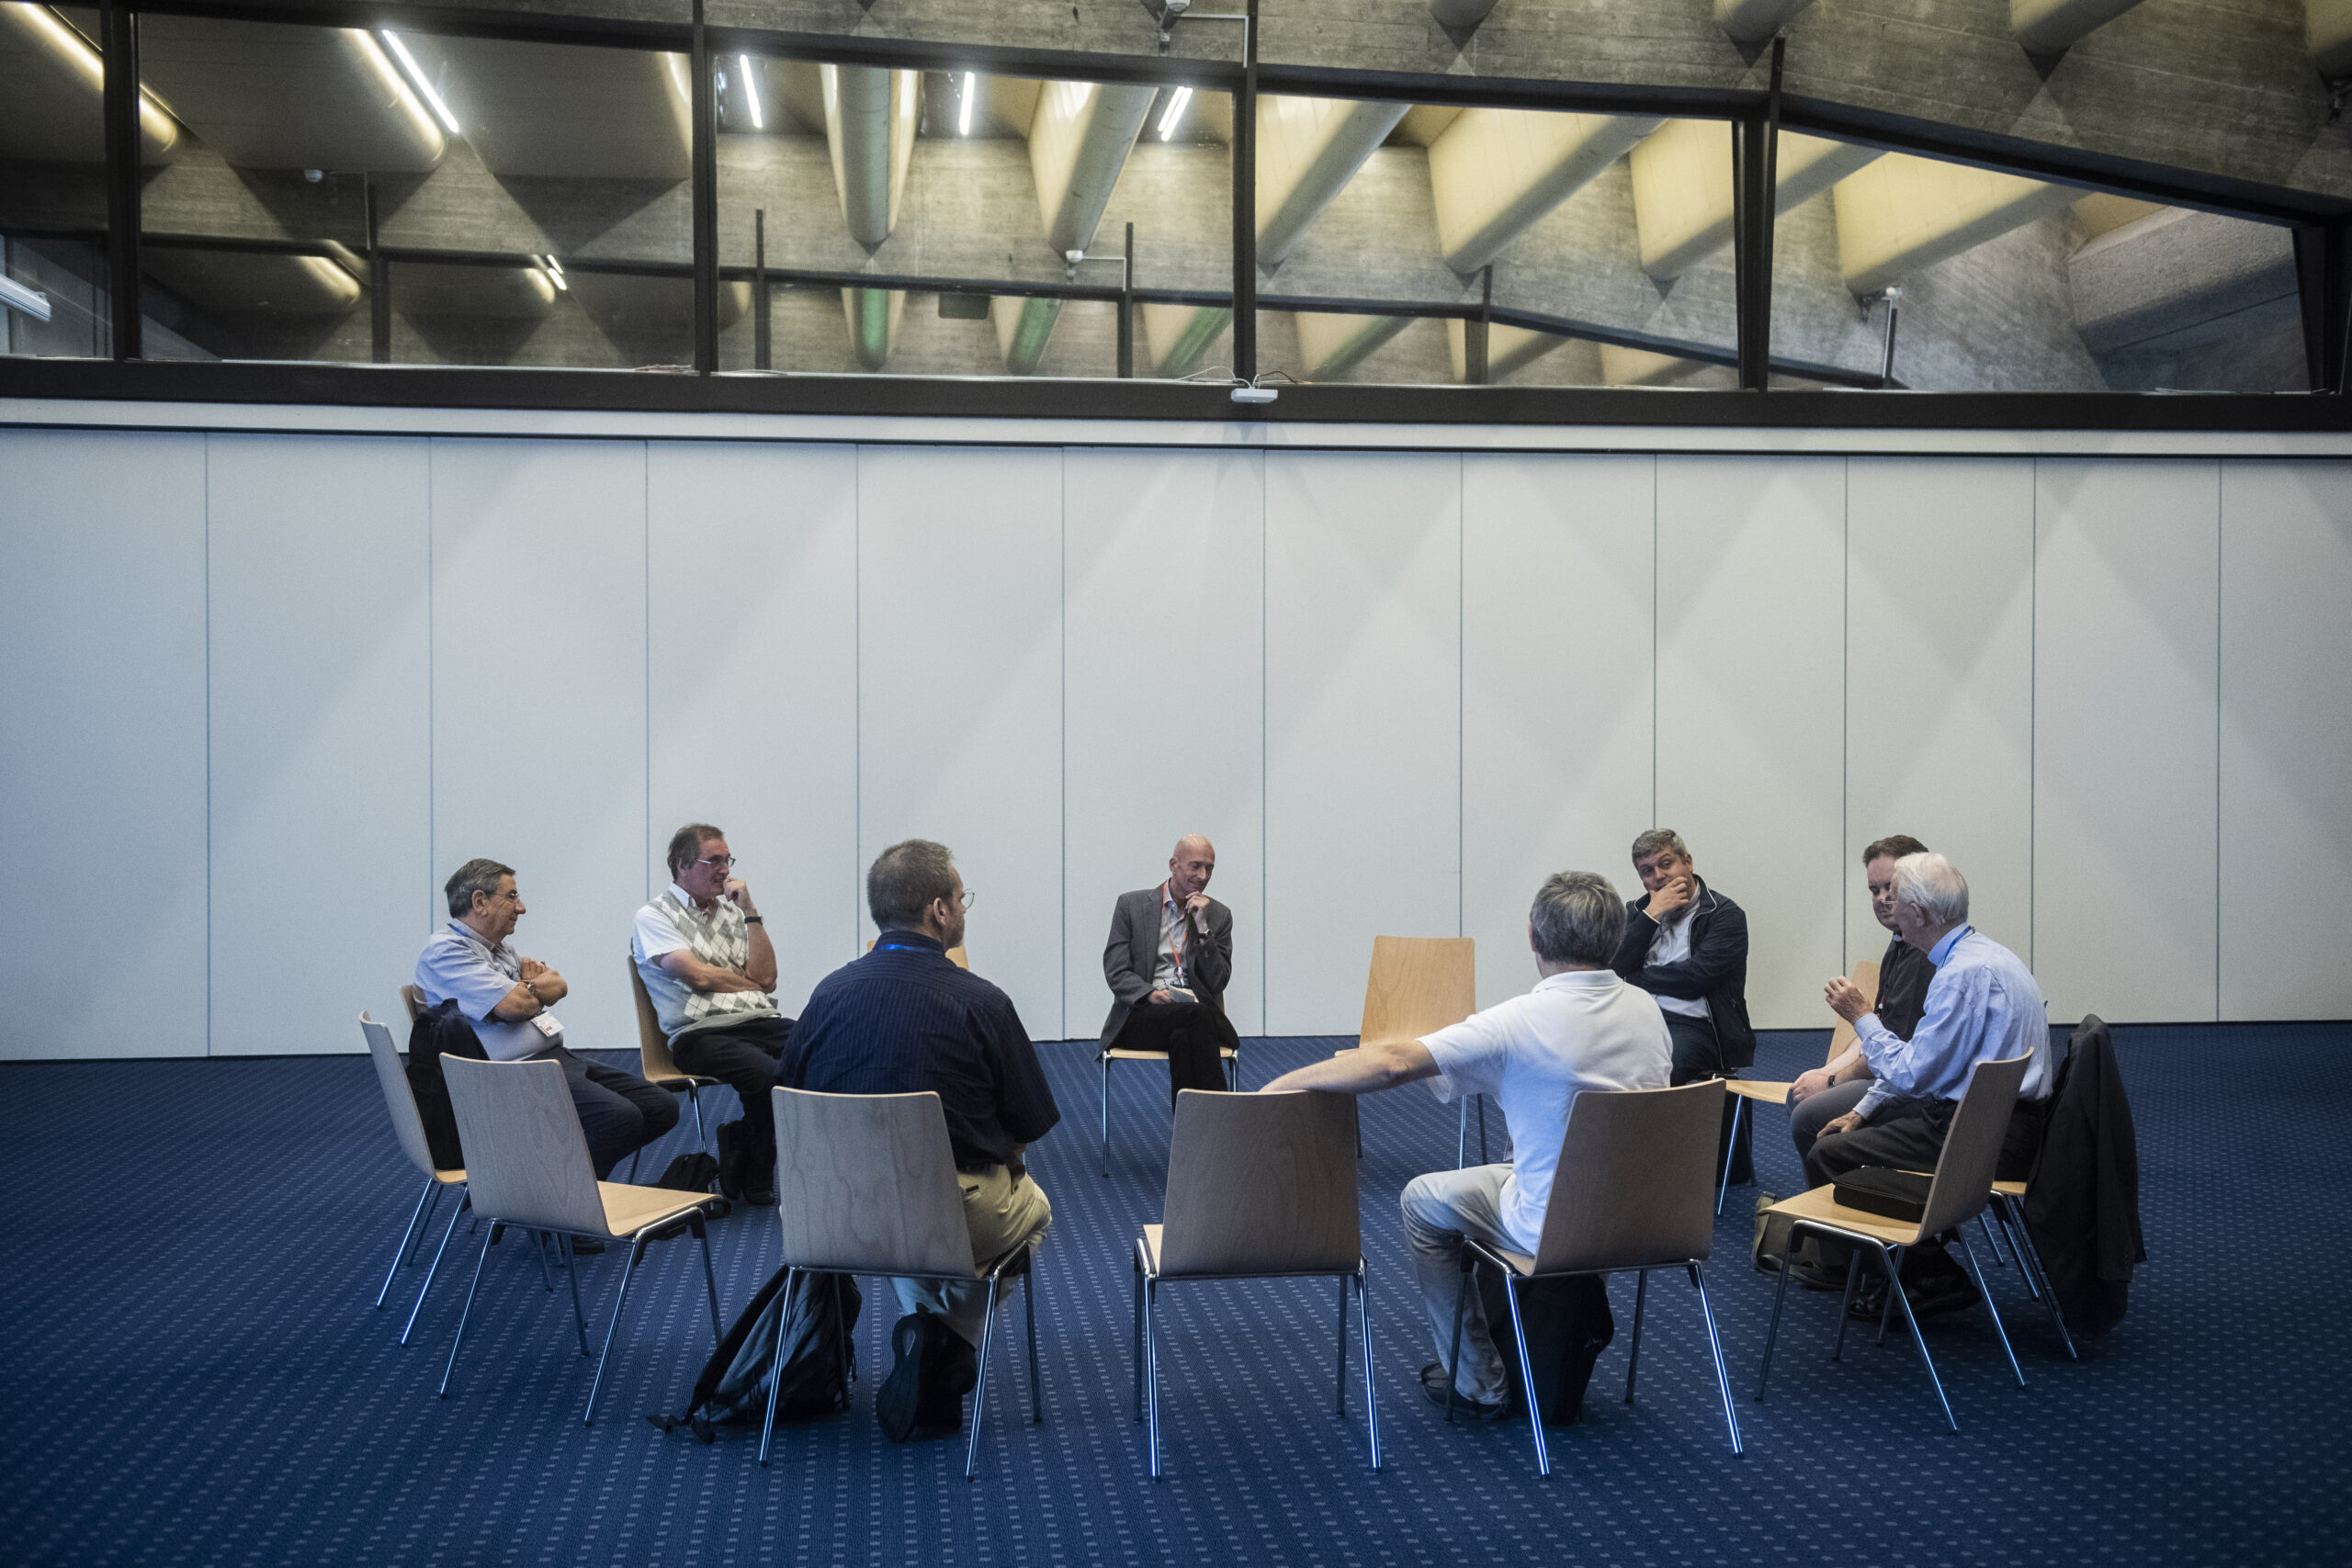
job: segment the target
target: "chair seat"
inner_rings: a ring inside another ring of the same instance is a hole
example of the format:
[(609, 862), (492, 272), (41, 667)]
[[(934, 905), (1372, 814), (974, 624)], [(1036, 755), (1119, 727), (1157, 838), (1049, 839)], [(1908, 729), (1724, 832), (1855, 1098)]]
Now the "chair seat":
[(2021, 1181), (2012, 1181), (1996, 1180), (1992, 1185), (1993, 1192), (2012, 1197), (2022, 1197), (2027, 1193), (2028, 1183)]
[[(1161, 1051), (1117, 1047), (1102, 1050), (1100, 1059), (1117, 1060), (1167, 1060), (1168, 1053)], [(1230, 1060), (1238, 1058), (1238, 1052), (1233, 1048), (1220, 1047), (1220, 1058)]]
[(1774, 1204), (1766, 1212), (1832, 1225), (1894, 1246), (1911, 1247), (1920, 1239), (1918, 1225), (1838, 1204), (1833, 1185), (1824, 1185)]
[(464, 1185), (467, 1180), (467, 1173), (464, 1168), (437, 1168), (433, 1172), (434, 1179), (443, 1186)]
[(712, 1201), (711, 1194), (687, 1192), (667, 1188), (640, 1186), (598, 1181), (597, 1186), (603, 1203), (610, 1238), (627, 1237), (647, 1227)]
[(681, 1091), (688, 1088), (718, 1088), (722, 1080), (707, 1077), (680, 1072), (664, 1072), (653, 1071), (643, 1074), (648, 1081), (673, 1092)]
[(1726, 1092), (1751, 1100), (1778, 1104), (1786, 1103), (1792, 1083), (1781, 1081), (1741, 1079), (1724, 1079), (1724, 1086)]

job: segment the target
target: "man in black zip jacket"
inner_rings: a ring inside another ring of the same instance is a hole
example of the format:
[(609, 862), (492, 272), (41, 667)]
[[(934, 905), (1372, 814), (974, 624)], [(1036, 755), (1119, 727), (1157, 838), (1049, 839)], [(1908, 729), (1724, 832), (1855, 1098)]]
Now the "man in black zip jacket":
[[(1622, 979), (1655, 996), (1668, 1026), (1673, 1047), (1673, 1085), (1735, 1074), (1753, 1064), (1756, 1043), (1744, 996), (1748, 944), (1747, 917), (1737, 905), (1702, 882), (1683, 840), (1671, 829), (1654, 829), (1638, 835), (1631, 849), (1634, 866), (1645, 896), (1629, 901), (1626, 930), (1611, 967)], [(1752, 1179), (1747, 1124), (1744, 1122), (1729, 1177), (1735, 1184)], [(1728, 1135), (1731, 1102), (1726, 1096), (1725, 1128)]]

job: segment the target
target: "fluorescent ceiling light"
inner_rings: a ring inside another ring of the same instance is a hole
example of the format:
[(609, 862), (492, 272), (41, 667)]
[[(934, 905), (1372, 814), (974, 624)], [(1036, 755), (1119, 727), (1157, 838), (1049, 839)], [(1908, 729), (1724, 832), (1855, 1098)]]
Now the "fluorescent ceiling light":
[(973, 104), (976, 94), (977, 73), (967, 72), (964, 76), (962, 100), (959, 112), (958, 134), (968, 137), (970, 133)]
[(448, 135), (460, 135), (458, 123), (447, 106), (435, 89), (404, 43), (391, 30), (382, 29), (379, 35), (392, 52), (411, 84), (426, 102)]
[(754, 130), (763, 130), (763, 118), (748, 54), (739, 54), (739, 62), (743, 87)]
[(559, 291), (568, 291), (568, 285), (561, 267), (555, 257), (550, 254), (542, 257), (545, 270), (549, 279)]
[(1164, 141), (1169, 140), (1181, 120), (1193, 95), (1191, 86), (1182, 86), (1175, 91), (1158, 128), (1159, 139)]

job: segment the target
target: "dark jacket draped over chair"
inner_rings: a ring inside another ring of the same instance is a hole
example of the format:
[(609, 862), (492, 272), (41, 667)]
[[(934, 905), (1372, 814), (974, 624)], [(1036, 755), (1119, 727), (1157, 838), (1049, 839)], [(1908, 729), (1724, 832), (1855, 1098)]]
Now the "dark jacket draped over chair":
[(2087, 1337), (2103, 1334), (2123, 1319), (2133, 1268), (2146, 1259), (2137, 1204), (2138, 1179), (2134, 1130), (2108, 1025), (2095, 1015), (2086, 1015), (2074, 1032), (2053, 1091), (2049, 1120), (2025, 1201), (2026, 1221), (2070, 1330)]

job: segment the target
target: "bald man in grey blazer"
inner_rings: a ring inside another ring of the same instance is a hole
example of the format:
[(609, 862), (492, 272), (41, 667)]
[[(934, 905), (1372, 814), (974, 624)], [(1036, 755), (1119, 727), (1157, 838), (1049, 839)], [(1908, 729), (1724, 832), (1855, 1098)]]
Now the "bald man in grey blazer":
[(1169, 879), (1157, 887), (1123, 894), (1115, 905), (1102, 965), (1114, 999), (1101, 1034), (1104, 1048), (1165, 1051), (1170, 1058), (1170, 1098), (1182, 1088), (1224, 1089), (1221, 1051), (1238, 1043), (1222, 1007), (1232, 967), (1232, 916), (1229, 908), (1204, 893), (1216, 865), (1214, 846), (1201, 835), (1180, 839), (1169, 863)]

